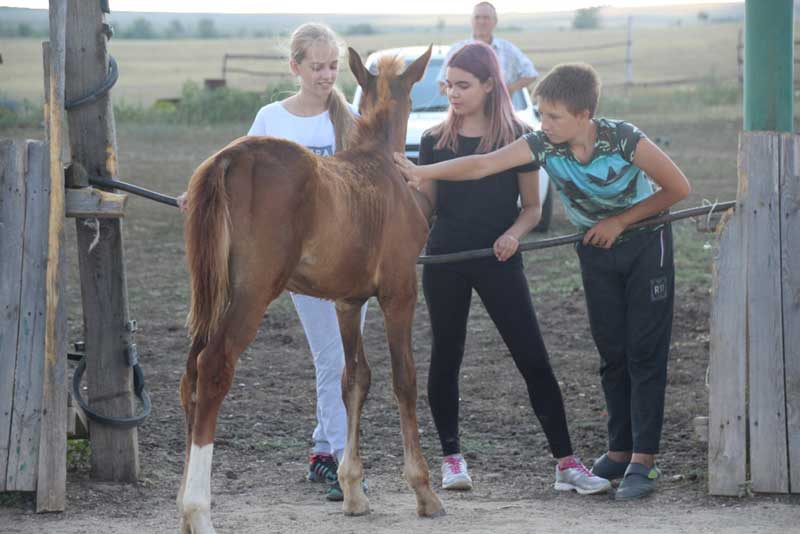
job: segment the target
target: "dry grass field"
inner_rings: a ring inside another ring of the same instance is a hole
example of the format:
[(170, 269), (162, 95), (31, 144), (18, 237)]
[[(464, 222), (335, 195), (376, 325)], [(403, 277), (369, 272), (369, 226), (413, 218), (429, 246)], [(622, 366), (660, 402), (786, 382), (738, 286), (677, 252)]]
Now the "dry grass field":
[[(184, 81), (193, 80), (202, 84), (203, 79), (220, 77), (224, 53), (269, 53), (286, 48), (286, 39), (266, 39), (172, 40), (112, 40), (109, 45), (110, 53), (117, 59), (120, 70), (120, 80), (114, 90), (114, 99), (148, 105), (160, 98), (177, 97)], [(727, 23), (676, 27), (633, 27), (633, 62), (634, 80), (641, 81), (681, 78), (716, 77), (720, 79), (736, 78), (736, 47), (739, 24)], [(18, 99), (41, 100), (42, 88), (41, 45), (39, 39), (0, 39), (0, 51), (4, 62), (0, 67), (0, 93)], [(625, 29), (587, 31), (562, 31), (554, 30), (507, 32), (498, 35), (512, 41), (523, 50), (589, 46), (626, 41)], [(348, 38), (347, 43), (361, 53), (384, 48), (434, 43), (445, 44), (464, 38), (465, 33), (431, 31), (406, 34), (398, 32)], [(619, 61), (617, 65), (599, 66), (598, 70), (608, 84), (624, 81), (625, 47), (592, 51), (554, 54), (530, 54), (535, 64), (549, 67), (564, 61), (606, 62)], [(231, 75), (229, 86), (252, 90), (264, 89), (265, 79), (240, 75)], [(237, 66), (258, 70), (289, 72), (284, 61), (252, 63), (240, 62)], [(342, 83), (353, 83), (350, 74), (343, 69)]]

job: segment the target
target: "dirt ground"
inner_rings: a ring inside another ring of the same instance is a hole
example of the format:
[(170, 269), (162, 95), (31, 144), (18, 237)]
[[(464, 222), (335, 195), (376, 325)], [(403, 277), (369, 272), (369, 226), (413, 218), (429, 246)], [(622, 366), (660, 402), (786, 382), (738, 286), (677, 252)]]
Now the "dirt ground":
[[(220, 533), (399, 532), (586, 532), (607, 531), (626, 532), (769, 533), (800, 532), (800, 496), (754, 496), (738, 499), (706, 496), (706, 446), (692, 435), (692, 418), (707, 414), (706, 370), (708, 361), (709, 285), (693, 281), (678, 285), (660, 465), (664, 474), (658, 493), (642, 503), (620, 505), (606, 495), (587, 497), (553, 491), (554, 462), (527, 400), (524, 384), (479, 299), (474, 298), (461, 381), (461, 439), (476, 486), (471, 493), (445, 493), (439, 489), (439, 447), (425, 392), (430, 346), (429, 318), (421, 297), (412, 332), (418, 372), (421, 440), (438, 493), (443, 499), (449, 515), (432, 521), (415, 518), (413, 496), (403, 480), (399, 422), (390, 385), (390, 368), (381, 312), (371, 301), (364, 338), (374, 378), (362, 420), (362, 448), (373, 514), (363, 518), (345, 518), (338, 504), (325, 502), (323, 486), (304, 481), (314, 416), (314, 372), (304, 335), (290, 302), (285, 294), (269, 308), (257, 338), (241, 359), (219, 419), (212, 477), (213, 517)], [(68, 475), (67, 512), (36, 516), (30, 494), (5, 495), (0, 502), (0, 533), (147, 533), (178, 532), (175, 498), (183, 466), (184, 426), (177, 391), (188, 343), (183, 325), (188, 298), (179, 213), (173, 209), (133, 199), (125, 230), (131, 317), (138, 321), (137, 340), (154, 411), (139, 430), (141, 476), (136, 486), (91, 481), (86, 458), (72, 458)], [(598, 374), (599, 361), (590, 336), (574, 252), (563, 250), (526, 256), (526, 267), (537, 313), (564, 396), (573, 443), (578, 454), (590, 462), (606, 448), (605, 409)], [(195, 165), (233, 135), (230, 130), (183, 132), (187, 139), (168, 139), (181, 132), (122, 129), (120, 133), (123, 175), (168, 193), (180, 193)], [(70, 324), (72, 339), (79, 339), (81, 329), (76, 260), (72, 254), (70, 269)], [(570, 230), (559, 218), (553, 234)]]

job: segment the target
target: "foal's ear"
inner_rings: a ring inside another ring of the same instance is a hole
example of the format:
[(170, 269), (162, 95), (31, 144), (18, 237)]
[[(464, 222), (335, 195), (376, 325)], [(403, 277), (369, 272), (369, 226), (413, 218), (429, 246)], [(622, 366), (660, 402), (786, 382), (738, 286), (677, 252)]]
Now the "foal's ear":
[(348, 60), (350, 68), (358, 84), (359, 84), (365, 92), (369, 85), (370, 80), (374, 77), (365, 67), (360, 56), (352, 47), (348, 47)]
[(432, 43), (425, 53), (408, 66), (402, 75), (403, 79), (411, 86), (422, 78), (424, 74), (432, 52)]

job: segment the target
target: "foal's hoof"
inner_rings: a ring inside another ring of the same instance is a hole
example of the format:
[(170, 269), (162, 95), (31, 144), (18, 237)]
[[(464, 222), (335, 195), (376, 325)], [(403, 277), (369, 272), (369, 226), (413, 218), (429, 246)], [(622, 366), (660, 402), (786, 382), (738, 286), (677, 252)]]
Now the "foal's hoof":
[(441, 509), (423, 517), (429, 518), (432, 519), (443, 517), (447, 515), (446, 511), (443, 507)]
[(428, 488), (418, 490), (417, 495), (417, 513), (419, 517), (430, 518), (435, 518), (444, 516), (446, 513), (442, 502), (434, 492)]
[(418, 506), (417, 512), (418, 516), (424, 518), (437, 518), (445, 516), (446, 512), (443, 506), (439, 502), (437, 507), (436, 505), (426, 507)]
[(367, 510), (359, 511), (344, 511), (344, 515), (350, 517), (354, 517), (365, 516), (370, 514), (370, 509), (365, 509)]
[(352, 503), (343, 505), (343, 512), (345, 516), (364, 516), (370, 513), (369, 503), (366, 499), (363, 502), (358, 504)]

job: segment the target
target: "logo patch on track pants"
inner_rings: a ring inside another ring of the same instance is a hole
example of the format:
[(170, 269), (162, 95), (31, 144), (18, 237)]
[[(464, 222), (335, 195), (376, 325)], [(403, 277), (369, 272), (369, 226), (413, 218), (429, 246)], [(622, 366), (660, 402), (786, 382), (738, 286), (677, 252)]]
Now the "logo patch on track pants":
[(666, 299), (668, 294), (667, 288), (667, 277), (658, 277), (660, 278), (650, 279), (650, 294), (651, 302), (654, 302)]

